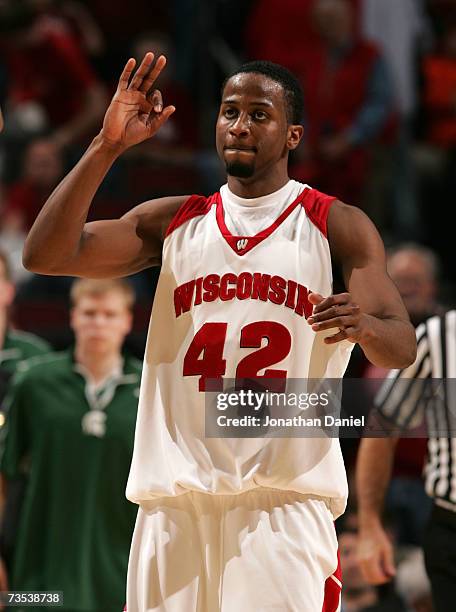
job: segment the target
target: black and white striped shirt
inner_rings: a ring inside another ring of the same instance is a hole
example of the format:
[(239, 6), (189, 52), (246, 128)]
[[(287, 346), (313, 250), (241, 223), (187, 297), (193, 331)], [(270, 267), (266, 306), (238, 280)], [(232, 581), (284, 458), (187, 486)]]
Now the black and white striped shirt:
[(375, 400), (376, 408), (383, 417), (401, 430), (417, 427), (425, 417), (428, 434), (428, 456), (424, 471), (426, 492), (435, 499), (437, 504), (452, 510), (456, 511), (456, 310), (451, 310), (441, 316), (434, 316), (418, 327), (416, 331), (418, 348), (416, 361), (410, 366), (402, 370), (393, 370), (381, 388)]

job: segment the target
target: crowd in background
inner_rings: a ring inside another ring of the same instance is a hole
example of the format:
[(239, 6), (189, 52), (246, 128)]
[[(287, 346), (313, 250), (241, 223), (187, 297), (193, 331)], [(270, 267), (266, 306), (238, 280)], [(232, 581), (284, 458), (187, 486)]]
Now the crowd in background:
[[(291, 158), (290, 176), (364, 209), (375, 222), (389, 250), (389, 273), (397, 284), (416, 326), (429, 316), (456, 304), (456, 269), (453, 263), (452, 200), (456, 185), (456, 0), (173, 0), (161, 3), (131, 0), (128, 5), (101, 0), (0, 0), (0, 102), (6, 127), (0, 137), (0, 246), (9, 256), (17, 289), (13, 320), (17, 326), (45, 337), (57, 350), (72, 342), (67, 322), (67, 302), (72, 279), (38, 277), (22, 269), (21, 250), (26, 235), (45, 200), (100, 128), (104, 111), (116, 85), (121, 68), (131, 55), (139, 61), (147, 50), (166, 55), (169, 62), (158, 83), (166, 103), (178, 109), (160, 132), (119, 159), (107, 176), (90, 212), (90, 219), (117, 217), (144, 200), (171, 194), (212, 193), (225, 181), (212, 142), (222, 78), (245, 59), (269, 59), (290, 68), (300, 79), (305, 94), (304, 142)], [(422, 488), (420, 474), (425, 451), (422, 431), (420, 440), (404, 440), (397, 451), (394, 478), (387, 502), (388, 521), (401, 559), (396, 585), (380, 589), (367, 585), (353, 560), (356, 543), (356, 492), (352, 485), (351, 509), (339, 527), (345, 588), (344, 611), (379, 610), (432, 610), (419, 549), (429, 504)], [(131, 278), (138, 298), (134, 331), (129, 345), (139, 357), (145, 342), (146, 322), (159, 272), (149, 270)], [(376, 379), (385, 373), (372, 372), (358, 351), (354, 356), (349, 375)], [(356, 458), (356, 441), (342, 443), (349, 471)]]

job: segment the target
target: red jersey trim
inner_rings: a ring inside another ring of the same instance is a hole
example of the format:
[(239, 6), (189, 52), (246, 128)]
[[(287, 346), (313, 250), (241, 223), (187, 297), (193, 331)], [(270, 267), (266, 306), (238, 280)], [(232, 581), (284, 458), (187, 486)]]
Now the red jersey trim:
[(175, 230), (188, 221), (198, 216), (203, 216), (208, 213), (210, 209), (216, 202), (216, 193), (208, 198), (198, 195), (192, 195), (187, 200), (182, 203), (169, 225), (166, 232), (165, 237), (166, 238)]
[(330, 206), (336, 199), (321, 193), (311, 188), (306, 187), (299, 195), (281, 214), (270, 226), (253, 236), (241, 236), (231, 234), (225, 223), (222, 199), (220, 193), (215, 194), (217, 207), (216, 210), (216, 217), (217, 223), (222, 235), (228, 244), (237, 255), (242, 256), (247, 253), (275, 231), (280, 225), (293, 211), (300, 204), (303, 206), (307, 215), (314, 225), (327, 237), (327, 218)]
[(330, 207), (337, 198), (326, 195), (312, 188), (305, 188), (301, 193), (279, 216), (270, 226), (253, 236), (232, 235), (225, 223), (222, 199), (219, 191), (207, 198), (199, 195), (192, 195), (182, 204), (171, 221), (165, 235), (165, 239), (175, 230), (193, 218), (207, 214), (213, 205), (216, 205), (216, 221), (222, 235), (228, 244), (237, 255), (243, 256), (266, 238), (271, 235), (300, 203), (303, 207), (308, 218), (327, 239), (327, 220)]
[(320, 230), (323, 235), (327, 238), (327, 222), (330, 206), (338, 199), (336, 198), (322, 193), (315, 189), (309, 189), (309, 197), (305, 198), (302, 203), (307, 215), (314, 225)]

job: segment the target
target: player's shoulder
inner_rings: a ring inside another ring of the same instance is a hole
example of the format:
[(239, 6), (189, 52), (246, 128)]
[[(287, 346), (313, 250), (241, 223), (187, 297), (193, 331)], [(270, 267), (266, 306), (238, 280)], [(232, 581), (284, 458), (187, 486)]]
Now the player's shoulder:
[(59, 373), (65, 372), (68, 370), (71, 360), (69, 353), (66, 351), (54, 351), (46, 354), (33, 356), (20, 362), (17, 369), (20, 380), (43, 380), (54, 376)]
[(124, 374), (129, 375), (141, 375), (143, 365), (142, 361), (133, 356), (127, 353), (124, 357)]
[(13, 329), (8, 331), (8, 338), (11, 343), (24, 349), (32, 356), (35, 354), (41, 354), (50, 352), (52, 348), (48, 342), (36, 335), (32, 333), (20, 330)]
[(326, 194), (306, 184), (300, 184), (295, 181), (296, 185), (301, 189), (298, 198), (307, 216), (320, 232), (326, 237), (328, 236), (328, 220), (330, 211), (334, 204), (338, 202), (337, 198), (334, 196)]
[(192, 219), (197, 217), (206, 215), (217, 202), (220, 196), (220, 192), (216, 192), (208, 196), (194, 194), (186, 197), (180, 205), (168, 226), (165, 234), (165, 238), (169, 237), (174, 231)]

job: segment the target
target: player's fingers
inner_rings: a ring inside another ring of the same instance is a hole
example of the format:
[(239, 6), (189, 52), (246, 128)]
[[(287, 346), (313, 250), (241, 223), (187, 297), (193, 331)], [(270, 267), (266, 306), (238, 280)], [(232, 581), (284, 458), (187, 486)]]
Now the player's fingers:
[(310, 292), (308, 295), (308, 299), (311, 304), (316, 305), (323, 301), (325, 299), (324, 298), (321, 294), (313, 292)]
[(334, 305), (339, 304), (346, 304), (351, 301), (351, 297), (349, 293), (342, 293), (338, 294), (332, 295), (326, 298), (318, 304), (314, 306), (314, 314), (318, 313)]
[(153, 109), (156, 113), (160, 113), (163, 109), (163, 99), (160, 90), (156, 89), (155, 88), (147, 97), (148, 100), (151, 104)]
[(312, 330), (316, 332), (322, 331), (335, 328), (346, 329), (350, 328), (355, 326), (356, 322), (355, 318), (349, 314), (345, 316), (340, 316), (317, 322), (311, 324)]
[(346, 330), (340, 328), (339, 332), (333, 335), (325, 337), (324, 341), (326, 345), (327, 344), (334, 344), (336, 343), (347, 339), (347, 335)]
[(126, 90), (128, 87), (130, 77), (134, 68), (136, 64), (136, 60), (134, 58), (130, 58), (127, 62), (120, 76), (118, 84), (118, 91)]
[(176, 110), (174, 106), (171, 105), (164, 108), (162, 112), (158, 114), (153, 111), (149, 114), (148, 126), (153, 133), (159, 129), (169, 118)]
[(148, 73), (150, 69), (155, 55), (151, 52), (147, 52), (144, 57), (140, 65), (134, 75), (129, 85), (128, 89), (133, 90), (141, 90), (141, 86)]
[(340, 326), (338, 333), (332, 336), (325, 337), (325, 344), (333, 344), (339, 342), (343, 340), (347, 340), (353, 343), (359, 342), (359, 333), (358, 329), (354, 327), (349, 327), (345, 328)]
[(321, 321), (325, 321), (334, 318), (338, 317), (353, 316), (359, 312), (360, 308), (357, 304), (349, 303), (351, 304), (337, 305), (339, 304), (330, 307), (327, 309), (319, 313), (313, 313), (307, 320), (309, 324), (313, 324)]
[(154, 83), (165, 66), (167, 62), (166, 57), (161, 54), (157, 59), (154, 65), (150, 70), (146, 77), (145, 77), (141, 86), (141, 91), (147, 94), (152, 87)]

